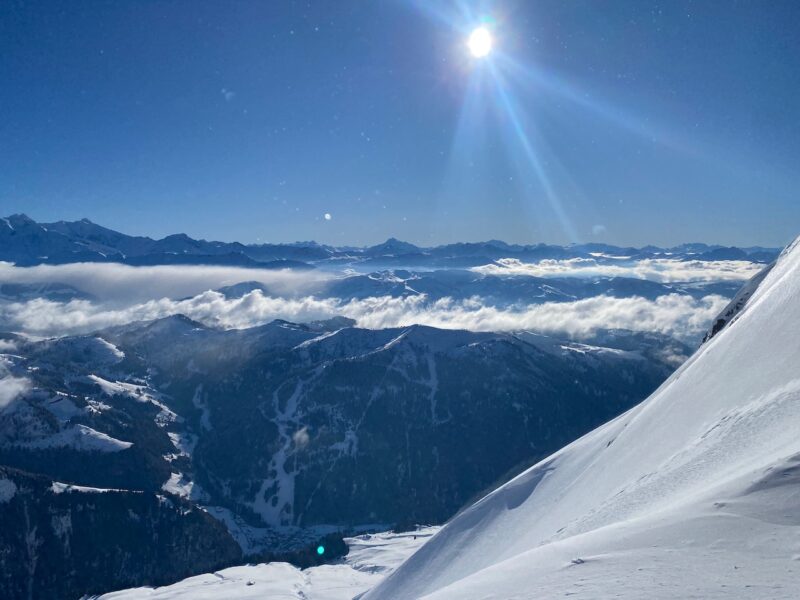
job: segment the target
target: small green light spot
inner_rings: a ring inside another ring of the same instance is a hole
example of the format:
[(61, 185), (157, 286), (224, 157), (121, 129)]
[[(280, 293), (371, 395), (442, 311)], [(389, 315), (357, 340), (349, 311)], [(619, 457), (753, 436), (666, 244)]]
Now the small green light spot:
[(321, 556), (322, 555), (323, 555), (325, 551), (325, 547), (323, 545), (319, 545), (316, 550), (317, 550), (317, 554)]

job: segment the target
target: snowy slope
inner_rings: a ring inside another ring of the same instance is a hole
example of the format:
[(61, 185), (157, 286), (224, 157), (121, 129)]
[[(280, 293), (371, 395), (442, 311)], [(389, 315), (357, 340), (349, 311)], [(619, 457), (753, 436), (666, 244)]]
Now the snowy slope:
[(189, 578), (175, 584), (159, 588), (136, 588), (103, 595), (100, 600), (134, 600), (155, 599), (162, 600), (234, 598), (238, 600), (252, 599), (291, 600), (348, 600), (374, 586), (430, 538), (438, 528), (428, 527), (415, 532), (368, 534), (345, 540), (349, 547), (349, 553), (343, 562), (301, 570), (287, 563), (275, 563), (241, 566)]
[(800, 598), (800, 315), (800, 239), (783, 255), (736, 317), (646, 401), (518, 476), (456, 517), (392, 575), (365, 596), (365, 600), (469, 598), (493, 599), (554, 598)]

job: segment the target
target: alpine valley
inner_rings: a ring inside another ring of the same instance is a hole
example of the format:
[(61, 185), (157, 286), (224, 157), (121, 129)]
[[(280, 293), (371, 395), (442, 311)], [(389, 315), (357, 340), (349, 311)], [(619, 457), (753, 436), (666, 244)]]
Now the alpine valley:
[[(472, 555), (473, 534), (524, 550), (544, 542), (527, 534), (528, 522), (493, 532), (497, 501), (509, 512), (522, 505), (538, 520), (532, 492), (508, 501), (504, 487), (473, 504), (512, 476), (523, 482), (550, 473), (550, 456), (594, 429), (634, 410), (692, 354), (708, 330), (704, 353), (717, 341), (775, 274), (768, 269), (779, 251), (765, 248), (724, 248), (691, 243), (677, 248), (619, 248), (605, 245), (519, 246), (495, 241), (425, 248), (394, 240), (369, 248), (337, 248), (310, 243), (247, 246), (172, 236), (159, 240), (124, 235), (86, 221), (42, 224), (18, 214), (0, 221), (0, 288), (0, 464), (0, 596), (12, 598), (77, 597), (127, 588), (162, 585), (247, 562), (270, 563), (257, 572), (226, 570), (239, 587), (258, 593), (268, 581), (294, 589), (289, 598), (351, 597), (375, 585), (437, 529), (388, 534), (451, 521), (416, 556), (368, 597), (412, 598), (453, 585), (486, 565)], [(315, 595), (297, 582), (332, 560), (353, 586), (331, 584), (340, 596)], [(608, 446), (647, 457), (645, 436), (629, 447), (603, 436)], [(192, 597), (204, 576), (181, 588)], [(213, 592), (235, 598), (240, 591)]]

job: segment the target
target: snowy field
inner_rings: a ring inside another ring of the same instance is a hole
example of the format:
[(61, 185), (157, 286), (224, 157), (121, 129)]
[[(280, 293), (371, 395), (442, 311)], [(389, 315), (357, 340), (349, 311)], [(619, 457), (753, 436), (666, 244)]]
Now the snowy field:
[(241, 566), (189, 578), (173, 585), (157, 588), (136, 588), (103, 595), (101, 600), (132, 600), (147, 599), (170, 600), (208, 599), (311, 600), (349, 600), (374, 586), (428, 540), (439, 528), (429, 527), (414, 532), (367, 534), (345, 540), (350, 551), (342, 563), (325, 565), (302, 570), (286, 563), (276, 563)]

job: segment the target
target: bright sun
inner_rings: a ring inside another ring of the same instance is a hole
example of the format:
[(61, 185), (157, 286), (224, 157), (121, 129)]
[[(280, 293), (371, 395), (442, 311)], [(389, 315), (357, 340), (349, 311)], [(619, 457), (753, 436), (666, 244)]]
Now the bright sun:
[(470, 35), (467, 44), (472, 55), (476, 58), (482, 58), (488, 55), (491, 51), (493, 43), (491, 33), (484, 27), (475, 28)]

